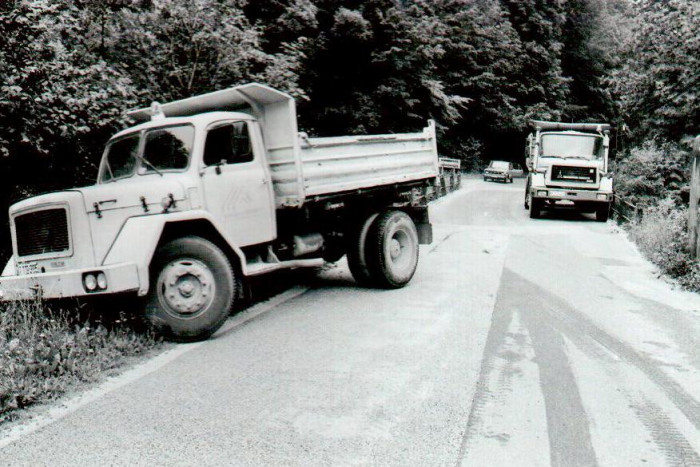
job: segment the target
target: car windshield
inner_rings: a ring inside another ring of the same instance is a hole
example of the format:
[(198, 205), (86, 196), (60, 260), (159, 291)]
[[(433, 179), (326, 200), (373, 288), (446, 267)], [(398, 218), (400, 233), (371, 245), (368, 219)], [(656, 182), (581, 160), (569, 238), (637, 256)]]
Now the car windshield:
[(578, 135), (556, 134), (544, 134), (541, 138), (541, 151), (540, 155), (543, 157), (579, 158), (590, 160), (599, 159), (603, 157), (603, 138), (596, 135)]
[[(132, 176), (138, 167), (139, 173), (151, 173), (172, 170), (182, 170), (188, 167), (194, 138), (194, 128), (190, 125), (181, 125), (151, 129), (141, 133), (127, 136), (111, 142), (107, 145), (101, 178), (102, 182)], [(139, 154), (141, 138), (144, 138), (143, 153)]]
[(509, 168), (509, 163), (505, 161), (491, 161), (489, 168), (496, 169), (500, 169), (505, 170)]

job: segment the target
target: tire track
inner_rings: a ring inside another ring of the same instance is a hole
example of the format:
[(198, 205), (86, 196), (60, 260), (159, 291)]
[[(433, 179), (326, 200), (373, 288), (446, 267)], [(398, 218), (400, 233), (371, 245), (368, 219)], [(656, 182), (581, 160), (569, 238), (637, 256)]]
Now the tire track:
[(588, 420), (581, 398), (575, 376), (572, 371), (565, 349), (565, 344), (559, 331), (551, 326), (547, 310), (551, 306), (546, 292), (533, 294), (534, 300), (528, 300), (526, 306), (522, 298), (522, 290), (532, 290), (533, 284), (524, 284), (520, 276), (505, 268), (502, 277), (502, 288), (499, 292), (498, 306), (511, 310), (517, 309), (521, 314), (525, 325), (531, 337), (540, 373), (540, 383), (545, 402), (547, 424), (550, 449), (550, 461), (552, 466), (596, 466), (597, 462), (595, 451), (592, 444)]
[(666, 414), (660, 406), (643, 398), (642, 402), (632, 403), (632, 407), (635, 411), (642, 422), (650, 432), (656, 444), (664, 454), (669, 465), (675, 467), (700, 466), (700, 456), (694, 450), (682, 433), (676, 428), (673, 422)]
[[(653, 361), (640, 354), (631, 346), (609, 334), (598, 326), (587, 316), (576, 309), (560, 298), (549, 293), (537, 285), (505, 268), (502, 280), (512, 281), (518, 289), (531, 291), (540, 310), (540, 316), (546, 321), (538, 326), (534, 322), (530, 332), (536, 334), (539, 327), (544, 324), (571, 340), (575, 345), (587, 353), (600, 360), (601, 349), (618, 358), (622, 362), (638, 370), (650, 381), (654, 383), (696, 429), (700, 431), (700, 403), (678, 383), (670, 377)], [(671, 465), (699, 465), (700, 459), (688, 441), (661, 407), (646, 400), (640, 400), (641, 396), (634, 398), (627, 394), (638, 417), (651, 433), (655, 442), (665, 455)], [(612, 363), (609, 357), (605, 357), (606, 365)]]

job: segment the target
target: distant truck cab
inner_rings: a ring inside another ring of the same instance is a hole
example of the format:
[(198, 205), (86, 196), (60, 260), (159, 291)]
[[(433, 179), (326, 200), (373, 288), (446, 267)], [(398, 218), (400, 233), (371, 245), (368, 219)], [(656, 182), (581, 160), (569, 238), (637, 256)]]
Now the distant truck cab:
[(539, 218), (542, 210), (568, 207), (572, 207), (584, 212), (595, 212), (596, 220), (602, 222), (607, 221), (613, 199), (613, 179), (608, 168), (610, 124), (593, 123), (569, 123), (538, 121), (531, 121), (534, 132), (527, 137), (526, 156), (529, 172), (526, 186), (524, 206), (529, 212), (531, 218)]
[(434, 122), (418, 133), (314, 138), (297, 131), (295, 100), (283, 92), (255, 83), (130, 112), (140, 124), (117, 133), (106, 144), (96, 185), (33, 197), (9, 207), (13, 253), (0, 278), (0, 297), (4, 300), (101, 296), (120, 293), (141, 297), (144, 315), (164, 336), (187, 342), (208, 337), (224, 323), (234, 302), (242, 297), (246, 278), (281, 269), (323, 265), (347, 255), (350, 270), (359, 283), (384, 288), (404, 287), (413, 277), (418, 261), (418, 244), (432, 242), (432, 230), (428, 215), (427, 194), (439, 172)]

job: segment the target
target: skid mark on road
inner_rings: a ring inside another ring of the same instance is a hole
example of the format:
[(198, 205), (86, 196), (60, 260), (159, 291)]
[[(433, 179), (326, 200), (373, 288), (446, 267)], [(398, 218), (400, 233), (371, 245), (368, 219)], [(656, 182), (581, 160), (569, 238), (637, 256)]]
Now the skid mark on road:
[[(540, 372), (541, 386), (544, 395), (550, 444), (551, 466), (586, 466), (597, 465), (596, 455), (592, 445), (587, 415), (584, 409), (576, 381), (570, 366), (562, 336), (550, 326), (546, 317), (541, 312), (542, 308), (546, 307), (546, 303), (532, 303), (530, 308), (522, 314), (532, 337)], [(505, 270), (505, 274), (512, 274)]]
[(574, 376), (571, 371), (564, 344), (560, 334), (550, 326), (543, 309), (549, 305), (544, 301), (523, 301), (522, 290), (531, 290), (528, 284), (523, 284), (521, 278), (507, 269), (504, 269), (493, 318), (493, 325), (490, 331), (484, 357), (484, 363), (477, 387), (477, 391), (460, 455), (464, 455), (471, 439), (479, 434), (478, 427), (485, 402), (489, 397), (488, 382), (498, 356), (503, 355), (508, 325), (515, 314), (522, 316), (522, 321), (532, 341), (532, 345), (539, 370), (539, 385), (544, 401), (551, 466), (584, 466), (597, 465), (596, 456), (591, 441), (587, 417), (582, 404)]
[(538, 397), (540, 384), (532, 341), (519, 313), (507, 308), (497, 308), (487, 342), (485, 354), (470, 413), (459, 453), (457, 465), (549, 465), (548, 446), (544, 405), (543, 397)]
[[(542, 368), (552, 364), (556, 360), (539, 361), (540, 350), (544, 350), (553, 341), (559, 340), (556, 335), (565, 336), (577, 347), (605, 365), (623, 365), (621, 369), (638, 371), (645, 380), (653, 383), (664, 399), (668, 399), (674, 406), (696, 430), (700, 429), (700, 403), (664, 372), (659, 362), (637, 351), (630, 345), (610, 335), (600, 328), (588, 317), (574, 308), (566, 302), (506, 268), (503, 274), (503, 281), (509, 283), (514, 290), (527, 290), (531, 292), (529, 296), (529, 309), (538, 311), (525, 314), (527, 323), (537, 350), (540, 370), (545, 372), (552, 371), (552, 375), (571, 371), (561, 368), (557, 370)], [(642, 395), (643, 388), (634, 386), (628, 392), (628, 397), (639, 418), (651, 433), (655, 442), (665, 454), (669, 463), (674, 466), (676, 462), (686, 462), (678, 465), (693, 465), (698, 456), (682, 433), (660, 406), (647, 402)], [(548, 387), (542, 386), (549, 409), (550, 398), (548, 394)], [(551, 329), (544, 336), (540, 335), (543, 329)], [(546, 383), (547, 379), (543, 374), (542, 381)], [(626, 378), (617, 378), (624, 382)], [(668, 436), (660, 435), (667, 432)]]

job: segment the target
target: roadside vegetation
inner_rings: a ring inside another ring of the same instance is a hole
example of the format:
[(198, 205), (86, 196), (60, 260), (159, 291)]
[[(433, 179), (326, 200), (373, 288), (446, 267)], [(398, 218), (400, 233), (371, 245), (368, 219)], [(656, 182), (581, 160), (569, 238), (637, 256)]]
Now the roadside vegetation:
[(111, 372), (127, 363), (130, 357), (143, 355), (163, 345), (139, 325), (135, 318), (122, 313), (115, 316), (94, 314), (71, 307), (64, 310), (48, 307), (38, 302), (18, 302), (5, 307), (0, 314), (0, 424), (17, 418), (19, 411), (36, 404), (51, 401), (86, 384), (98, 382)]

